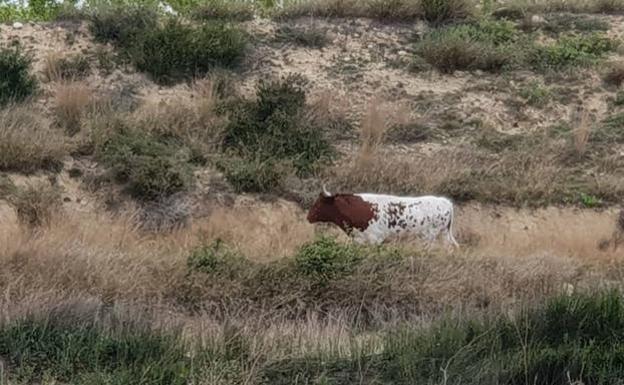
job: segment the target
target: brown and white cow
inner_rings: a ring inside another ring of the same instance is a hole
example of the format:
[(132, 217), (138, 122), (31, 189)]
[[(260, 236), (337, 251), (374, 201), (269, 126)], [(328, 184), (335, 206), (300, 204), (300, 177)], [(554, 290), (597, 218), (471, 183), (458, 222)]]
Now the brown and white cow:
[(308, 213), (307, 219), (311, 223), (323, 222), (336, 224), (358, 243), (379, 244), (391, 238), (415, 235), (421, 237), (430, 244), (443, 234), (448, 244), (459, 247), (453, 236), (453, 204), (449, 199), (432, 196), (408, 197), (374, 194), (330, 194), (323, 185), (323, 190)]

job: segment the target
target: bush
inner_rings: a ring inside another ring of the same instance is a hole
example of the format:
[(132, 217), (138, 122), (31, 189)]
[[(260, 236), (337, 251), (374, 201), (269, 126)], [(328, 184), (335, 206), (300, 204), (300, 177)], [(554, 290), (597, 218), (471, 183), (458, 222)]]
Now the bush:
[(289, 174), (290, 168), (285, 164), (274, 159), (270, 158), (263, 159), (251, 156), (245, 157), (232, 156), (221, 160), (217, 163), (217, 167), (224, 175), (226, 179), (238, 193), (246, 192), (255, 193), (267, 193), (281, 190), (284, 178)]
[(135, 198), (148, 201), (155, 200), (180, 192), (189, 190), (192, 186), (192, 172), (189, 162), (190, 157), (188, 151), (173, 142), (158, 138), (150, 134), (121, 130), (106, 141), (98, 151), (99, 158), (112, 170), (116, 179), (122, 183), (127, 183), (128, 192)]
[(187, 265), (190, 270), (210, 274), (224, 275), (231, 278), (235, 277), (246, 260), (237, 253), (225, 245), (220, 238), (208, 245), (202, 246), (192, 251), (187, 260)]
[(338, 243), (335, 239), (327, 237), (322, 237), (314, 241), (303, 245), (299, 250), (295, 256), (295, 264), (298, 271), (304, 275), (310, 277), (320, 283), (326, 283), (331, 280), (341, 277), (351, 272), (355, 265), (361, 261), (363, 257), (362, 251), (357, 247), (353, 245), (343, 245)]
[(138, 70), (148, 73), (158, 82), (167, 83), (185, 78), (204, 75), (216, 66), (227, 67), (232, 67), (238, 64), (243, 55), (246, 44), (244, 33), (239, 29), (220, 22), (205, 23), (200, 26), (193, 26), (184, 24), (176, 20), (170, 20), (163, 26), (142, 35), (133, 46), (129, 48), (128, 54)]
[(32, 173), (39, 170), (60, 170), (62, 166), (62, 160), (68, 153), (68, 146), (65, 139), (61, 133), (51, 128), (38, 111), (31, 106), (9, 106), (0, 111), (0, 171), (9, 171), (25, 173)]
[(417, 44), (416, 49), (417, 54), (424, 58), (428, 63), (443, 73), (451, 73), (457, 70), (473, 70), (496, 71), (500, 70), (515, 63), (518, 53), (513, 45), (518, 38), (518, 34), (513, 24), (505, 21), (494, 22), (490, 21), (483, 21), (479, 23), (449, 27), (433, 31)]
[(593, 64), (599, 59), (603, 57), (605, 53), (612, 51), (616, 48), (615, 42), (605, 36), (598, 34), (593, 34), (589, 35), (573, 35), (564, 37), (551, 45), (543, 46), (536, 46), (530, 54), (529, 61), (532, 67), (537, 70), (560, 69), (573, 66), (584, 66)]
[(155, 29), (158, 25), (159, 15), (155, 7), (142, 4), (134, 4), (107, 5), (102, 5), (94, 9), (90, 15), (90, 29), (96, 41), (107, 43), (112, 43), (120, 47), (130, 47), (145, 34)]
[(198, 20), (211, 20), (234, 21), (240, 22), (245, 21), (252, 20), (254, 16), (254, 10), (252, 4), (240, 1), (210, 0), (193, 8), (191, 12), (191, 18)]
[(446, 23), (454, 22), (468, 18), (472, 14), (470, 3), (465, 0), (421, 0), (422, 13), (425, 20), (436, 25)]
[(22, 53), (20, 49), (16, 48), (0, 48), (0, 107), (9, 103), (21, 101), (35, 93), (37, 86), (36, 79), (29, 73), (31, 66), (31, 59)]
[(263, 80), (258, 84), (256, 101), (238, 100), (227, 107), (231, 119), (225, 131), (223, 143), (225, 148), (233, 151), (242, 157), (252, 159), (258, 166), (267, 161), (287, 161), (292, 164), (299, 176), (309, 175), (319, 163), (332, 157), (334, 152), (321, 127), (317, 127), (312, 120), (306, 118), (305, 113), (306, 91), (307, 83), (300, 75), (290, 75), (278, 80)]

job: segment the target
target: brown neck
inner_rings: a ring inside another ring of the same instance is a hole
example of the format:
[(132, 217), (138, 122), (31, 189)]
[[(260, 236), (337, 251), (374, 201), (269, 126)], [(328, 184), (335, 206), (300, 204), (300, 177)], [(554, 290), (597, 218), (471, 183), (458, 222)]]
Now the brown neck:
[(361, 197), (353, 195), (337, 195), (335, 201), (336, 213), (332, 221), (334, 223), (347, 233), (350, 233), (353, 228), (363, 231), (366, 230), (370, 221), (375, 215), (374, 209), (369, 203), (364, 201)]

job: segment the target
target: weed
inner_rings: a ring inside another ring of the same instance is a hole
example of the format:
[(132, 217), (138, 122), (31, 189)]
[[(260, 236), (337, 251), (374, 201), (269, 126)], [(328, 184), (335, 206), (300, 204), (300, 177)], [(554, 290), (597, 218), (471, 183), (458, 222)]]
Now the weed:
[(31, 58), (27, 56), (18, 48), (0, 48), (0, 107), (6, 105), (11, 102), (16, 102), (21, 101), (34, 94), (37, 89), (37, 84), (36, 80), (29, 72), (31, 68)]
[(589, 195), (585, 193), (581, 192), (580, 195), (580, 201), (584, 207), (591, 208), (599, 206), (602, 202), (601, 203), (600, 199), (593, 195)]
[(529, 105), (543, 107), (547, 105), (550, 99), (551, 95), (550, 89), (546, 87), (541, 83), (537, 81), (531, 81), (527, 86), (523, 87), (518, 91), (520, 95)]

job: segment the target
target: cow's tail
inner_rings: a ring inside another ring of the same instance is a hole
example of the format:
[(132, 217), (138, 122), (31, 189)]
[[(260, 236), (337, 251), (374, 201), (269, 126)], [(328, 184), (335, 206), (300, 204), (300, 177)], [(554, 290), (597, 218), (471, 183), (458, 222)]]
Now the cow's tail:
[(447, 229), (447, 239), (450, 244), (457, 248), (459, 248), (459, 244), (458, 243), (454, 237), (453, 233), (454, 213), (454, 208), (452, 204), (451, 203), (450, 213), (450, 217)]

